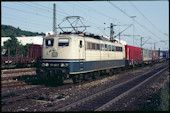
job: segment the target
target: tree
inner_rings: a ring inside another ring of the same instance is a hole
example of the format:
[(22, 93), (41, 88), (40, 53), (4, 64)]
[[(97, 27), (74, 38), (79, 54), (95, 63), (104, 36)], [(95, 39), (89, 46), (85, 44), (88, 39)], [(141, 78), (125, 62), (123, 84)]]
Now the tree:
[(23, 46), (23, 45), (19, 43), (21, 42), (18, 42), (18, 41), (14, 35), (9, 35), (10, 38), (12, 38), (4, 42), (4, 44), (3, 49), (7, 50), (7, 53), (6, 51), (5, 55), (8, 55), (8, 47), (10, 48), (10, 56), (16, 56), (16, 48), (18, 51), (17, 55), (18, 54), (20, 54), (22, 52), (18, 50), (23, 49), (24, 51)]

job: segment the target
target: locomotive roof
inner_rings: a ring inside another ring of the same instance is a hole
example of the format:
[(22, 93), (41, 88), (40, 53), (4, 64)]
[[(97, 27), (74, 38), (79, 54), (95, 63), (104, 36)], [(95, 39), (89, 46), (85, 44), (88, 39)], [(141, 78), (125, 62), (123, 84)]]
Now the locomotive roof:
[[(60, 33), (58, 36), (66, 35), (64, 36), (68, 35), (69, 37), (69, 35), (76, 36), (80, 36), (85, 38), (88, 37), (86, 38), (91, 38), (104, 41), (115, 43), (113, 42), (118, 41), (116, 40), (112, 41), (107, 38), (104, 37), (99, 35), (89, 34), (84, 34), (70, 33)], [(51, 35), (46, 37), (51, 38), (58, 35)]]

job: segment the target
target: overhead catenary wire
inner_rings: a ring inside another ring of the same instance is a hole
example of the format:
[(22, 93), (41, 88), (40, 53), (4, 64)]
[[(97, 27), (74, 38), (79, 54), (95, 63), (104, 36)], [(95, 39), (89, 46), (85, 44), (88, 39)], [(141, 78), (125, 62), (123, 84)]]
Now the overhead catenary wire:
[[(29, 18), (22, 15), (22, 13), (20, 16), (20, 13), (13, 13), (5, 12), (5, 14), (2, 13), (1, 16), (3, 20), (4, 15), (7, 16), (5, 15), (10, 15), (13, 19), (13, 17), (25, 20), (27, 20), (39, 23), (40, 22), (38, 18)], [(46, 21), (44, 21), (43, 20), (42, 25), (46, 25), (50, 23)], [(19, 14), (19, 15), (18, 16), (18, 14)], [(42, 21), (42, 20), (41, 19), (41, 21)]]
[[(53, 9), (39, 4), (35, 3), (33, 4), (36, 4), (46, 9), (47, 11), (48, 9), (52, 11)], [(96, 26), (102, 26), (100, 25), (90, 21), (87, 22), (89, 22)], [(63, 12), (59, 11), (63, 14), (64, 12), (64, 16), (65, 15), (69, 16), (71, 14), (66, 13), (65, 11)], [(57, 6), (56, 4), (57, 8), (59, 7)], [(78, 11), (80, 11), (79, 9)], [(77, 7), (76, 6), (76, 8), (77, 8)], [(58, 10), (57, 9), (57, 11), (58, 11)], [(86, 12), (85, 11), (85, 13), (86, 13)]]
[[(113, 20), (113, 21), (118, 20), (117, 18), (113, 17), (112, 18), (109, 14), (108, 16), (107, 13), (104, 13), (100, 11), (96, 10), (92, 7), (90, 7), (90, 6), (85, 4), (81, 2), (78, 4), (82, 4), (81, 8), (82, 6), (82, 10), (83, 9), (89, 10), (89, 8), (93, 10), (90, 11), (93, 11), (99, 14), (104, 17), (106, 17)], [(126, 23), (122, 22), (121, 23), (125, 24)], [(120, 21), (118, 22), (120, 23)], [(86, 7), (85, 8), (85, 6), (86, 6)], [(109, 24), (110, 24), (110, 23), (109, 22)], [(116, 32), (116, 31), (115, 30), (115, 32)]]
[[(50, 13), (48, 14), (52, 14), (53, 12), (53, 10), (52, 12), (50, 8), (50, 10), (42, 8), (28, 4), (24, 2), (18, 2), (21, 4), (25, 4), (23, 5), (29, 6), (35, 9), (38, 9), (40, 11), (45, 11)], [(60, 13), (58, 12), (57, 16), (62, 16), (63, 18), (64, 15), (61, 11)]]
[[(35, 28), (36, 30), (35, 26), (36, 27), (38, 26), (33, 24), (27, 25), (27, 24), (26, 22), (25, 30), (34, 32), (36, 32), (32, 30)], [(7, 20), (5, 20), (11, 22), (12, 20), (12, 23), (17, 23), (17, 25), (22, 24), (21, 22), (11, 19), (7, 18)], [(29, 27), (32, 26), (31, 30), (28, 29), (28, 27)], [(38, 28), (41, 29), (42, 29), (42, 27)]]
[[(134, 20), (135, 22), (147, 31), (151, 34), (159, 39), (161, 38), (159, 37), (149, 30), (148, 28), (141, 24), (135, 19)], [(120, 8), (114, 4), (110, 1), (107, 2), (110, 3), (110, 4), (121, 12), (128, 17), (131, 18), (131, 16), (129, 15)]]
[(136, 10), (137, 11), (138, 11), (143, 17), (144, 18), (151, 24), (153, 28), (160, 32), (164, 35), (166, 35), (152, 23), (140, 10), (131, 2), (129, 0), (129, 2)]
[(52, 27), (50, 26), (44, 25), (33, 22), (29, 22), (31, 21), (28, 22), (27, 20), (18, 19), (13, 18), (4, 16), (2, 16), (8, 19), (19, 21), (21, 24), (21, 21), (26, 22), (27, 21), (27, 23), (34, 24), (32, 25), (37, 25), (43, 27)]
[[(85, 8), (82, 8), (79, 6), (74, 8), (79, 9), (82, 9), (80, 10), (78, 10), (76, 11), (87, 13), (85, 14), (89, 14), (87, 12), (83, 11), (82, 10), (83, 9)], [(91, 16), (89, 16), (93, 18), (91, 19), (95, 18), (95, 22), (97, 19), (97, 21), (101, 21), (100, 23), (104, 21), (99, 20), (95, 17)], [(100, 26), (103, 24), (101, 24), (99, 25), (100, 24), (95, 24)], [(94, 23), (94, 22), (90, 22), (93, 23)], [(75, 3), (74, 5), (76, 5)], [(78, 8), (78, 7), (79, 7), (80, 8)]]
[[(64, 11), (65, 10), (59, 11), (58, 9), (62, 10), (61, 9), (58, 5), (56, 5), (57, 9), (56, 8), (57, 13), (61, 13), (61, 15), (70, 15)], [(52, 8), (44, 6), (45, 5), (41, 5), (37, 3), (33, 2), (30, 3), (34, 4), (38, 4), (36, 5), (40, 6), (49, 11), (49, 9), (51, 13), (53, 10)], [(63, 11), (63, 12), (62, 13), (62, 11)]]
[(27, 11), (25, 11), (18, 9), (5, 6), (1, 6), (5, 8), (7, 8), (13, 10), (14, 10), (25, 13), (35, 15), (37, 15), (48, 18), (52, 18), (53, 17), (46, 16), (38, 13), (34, 13)]

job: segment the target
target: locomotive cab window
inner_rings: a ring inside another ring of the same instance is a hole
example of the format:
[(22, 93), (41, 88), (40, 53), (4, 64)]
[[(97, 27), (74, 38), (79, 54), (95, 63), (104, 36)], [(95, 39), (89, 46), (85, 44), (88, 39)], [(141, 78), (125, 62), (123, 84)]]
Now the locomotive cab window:
[(58, 40), (58, 46), (69, 46), (69, 39), (65, 38), (62, 38)]
[(46, 46), (53, 46), (54, 40), (55, 39), (47, 39), (45, 40)]

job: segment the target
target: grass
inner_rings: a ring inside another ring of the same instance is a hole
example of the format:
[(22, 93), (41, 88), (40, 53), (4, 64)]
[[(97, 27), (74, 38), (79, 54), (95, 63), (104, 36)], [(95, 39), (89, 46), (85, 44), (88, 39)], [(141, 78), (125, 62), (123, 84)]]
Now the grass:
[(161, 90), (160, 99), (160, 106), (159, 107), (160, 111), (169, 111), (169, 86), (168, 85)]
[(19, 68), (30, 67), (34, 67), (38, 66), (34, 63), (30, 64), (21, 64), (23, 63), (17, 65), (11, 64), (9, 66), (7, 65), (2, 65), (1, 63), (1, 67), (2, 71), (4, 69), (12, 69)]
[(149, 98), (148, 97), (146, 104), (145, 102), (140, 110), (145, 111), (169, 111), (169, 85), (165, 85), (165, 87), (161, 88), (158, 92), (154, 94)]
[(1, 69), (11, 69), (16, 68), (16, 65), (8, 65), (10, 66), (6, 65), (1, 65)]

